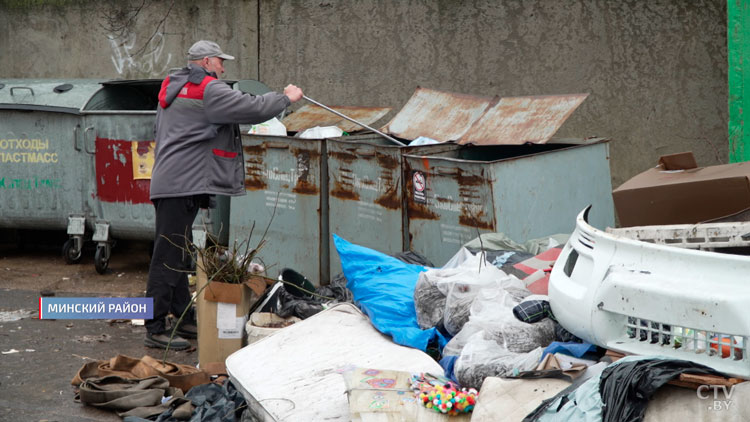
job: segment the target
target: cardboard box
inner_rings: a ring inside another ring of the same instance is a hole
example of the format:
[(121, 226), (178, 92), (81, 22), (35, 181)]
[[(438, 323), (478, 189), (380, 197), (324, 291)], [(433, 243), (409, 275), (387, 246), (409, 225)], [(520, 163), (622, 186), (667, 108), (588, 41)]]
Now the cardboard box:
[(197, 274), (197, 288), (200, 293), (196, 299), (197, 317), (199, 364), (201, 368), (208, 367), (213, 364), (223, 364), (227, 357), (247, 344), (246, 340), (245, 325), (250, 307), (259, 298), (258, 289), (262, 294), (266, 284), (262, 277), (252, 279), (244, 284), (234, 284), (212, 281), (205, 289), (201, 290), (207, 283), (206, 274), (198, 267)]
[(750, 207), (750, 162), (738, 163), (705, 167), (698, 167), (691, 151), (661, 157), (658, 166), (648, 170), (632, 178), (613, 191), (614, 203), (621, 227), (679, 224), (692, 224), (713, 220), (738, 213)]

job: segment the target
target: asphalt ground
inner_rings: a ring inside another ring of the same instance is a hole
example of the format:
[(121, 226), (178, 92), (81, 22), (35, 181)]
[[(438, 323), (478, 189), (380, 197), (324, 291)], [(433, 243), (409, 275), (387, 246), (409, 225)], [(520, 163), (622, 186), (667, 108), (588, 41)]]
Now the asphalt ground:
[[(39, 297), (43, 294), (58, 297), (142, 297), (145, 290), (148, 270), (148, 244), (122, 242), (114, 247), (109, 269), (105, 275), (96, 274), (93, 263), (93, 249), (86, 248), (81, 264), (66, 265), (59, 251), (66, 235), (54, 232), (13, 233), (2, 232), (0, 241), (0, 421), (121, 421), (115, 413), (80, 404), (75, 401), (75, 387), (69, 382), (84, 364), (93, 360), (107, 360), (119, 354), (138, 358), (149, 355), (161, 360), (164, 356), (163, 350), (144, 347), (145, 327), (132, 324), (130, 320), (42, 320), (38, 318)], [(193, 348), (184, 351), (170, 351), (166, 361), (193, 365), (197, 365), (198, 352)]]

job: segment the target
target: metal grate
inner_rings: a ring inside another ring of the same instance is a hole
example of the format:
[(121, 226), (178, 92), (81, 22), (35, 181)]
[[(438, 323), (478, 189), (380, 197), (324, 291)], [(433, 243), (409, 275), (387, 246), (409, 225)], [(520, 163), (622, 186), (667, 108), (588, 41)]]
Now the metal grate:
[(669, 346), (677, 350), (710, 356), (720, 359), (729, 359), (737, 361), (746, 361), (748, 338), (745, 336), (714, 332), (685, 327), (676, 326), (640, 318), (628, 316), (625, 326), (627, 338), (662, 346)]

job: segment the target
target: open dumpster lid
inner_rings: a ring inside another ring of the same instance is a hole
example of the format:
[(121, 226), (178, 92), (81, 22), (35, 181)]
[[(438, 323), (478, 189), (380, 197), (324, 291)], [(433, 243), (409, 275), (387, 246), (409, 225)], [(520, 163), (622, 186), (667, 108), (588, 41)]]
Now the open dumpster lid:
[[(335, 126), (349, 133), (366, 129), (316, 105), (311, 104), (307, 104), (283, 119), (283, 122), (288, 132), (300, 132), (312, 127), (319, 126), (323, 127), (328, 126)], [(351, 118), (369, 126), (376, 122), (392, 110), (390, 107), (367, 107), (345, 106), (329, 107)]]
[(106, 111), (120, 112), (127, 111), (156, 112), (158, 105), (158, 94), (160, 90), (162, 81), (161, 79), (141, 79), (139, 80), (114, 80), (102, 82), (103, 89), (96, 92), (85, 105), (83, 110), (87, 112)]
[(394, 118), (380, 130), (403, 139), (412, 140), (424, 136), (442, 142), (457, 141), (461, 144), (487, 145), (537, 143), (547, 143), (578, 106), (584, 101), (588, 94), (555, 95), (511, 97), (486, 97), (452, 93), (417, 87), (416, 91)]
[(478, 145), (503, 144), (546, 143), (557, 131), (578, 106), (585, 100), (588, 94), (572, 94), (570, 95), (561, 95), (510, 97), (501, 98), (498, 103), (489, 108), (484, 114), (459, 141), (459, 144), (473, 144)]
[(421, 136), (427, 137), (442, 142), (460, 139), (483, 114), (487, 109), (498, 101), (499, 97), (486, 97), (440, 91), (421, 87), (417, 87), (416, 91), (399, 112), (381, 130), (386, 133), (404, 139), (413, 140)]
[(78, 114), (85, 104), (97, 91), (101, 89), (103, 80), (86, 79), (0, 79), (0, 109), (38, 110), (57, 111)]

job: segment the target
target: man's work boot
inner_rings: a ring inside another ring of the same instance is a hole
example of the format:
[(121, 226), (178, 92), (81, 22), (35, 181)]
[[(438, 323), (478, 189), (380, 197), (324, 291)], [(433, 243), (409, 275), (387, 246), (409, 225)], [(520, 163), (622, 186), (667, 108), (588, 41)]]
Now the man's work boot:
[(170, 333), (168, 332), (155, 334), (147, 333), (144, 343), (148, 347), (166, 349), (168, 344), (171, 350), (181, 350), (189, 348), (191, 345), (189, 341), (177, 335), (174, 336), (170, 343)]
[(188, 322), (184, 322), (179, 325), (176, 331), (176, 334), (184, 338), (191, 339), (197, 339), (197, 327), (195, 323)]
[[(189, 321), (184, 320), (177, 328), (175, 334), (187, 339), (197, 339), (197, 326), (195, 320)], [(170, 327), (166, 332), (171, 333), (172, 328), (176, 324), (177, 320), (171, 317), (169, 319)]]

